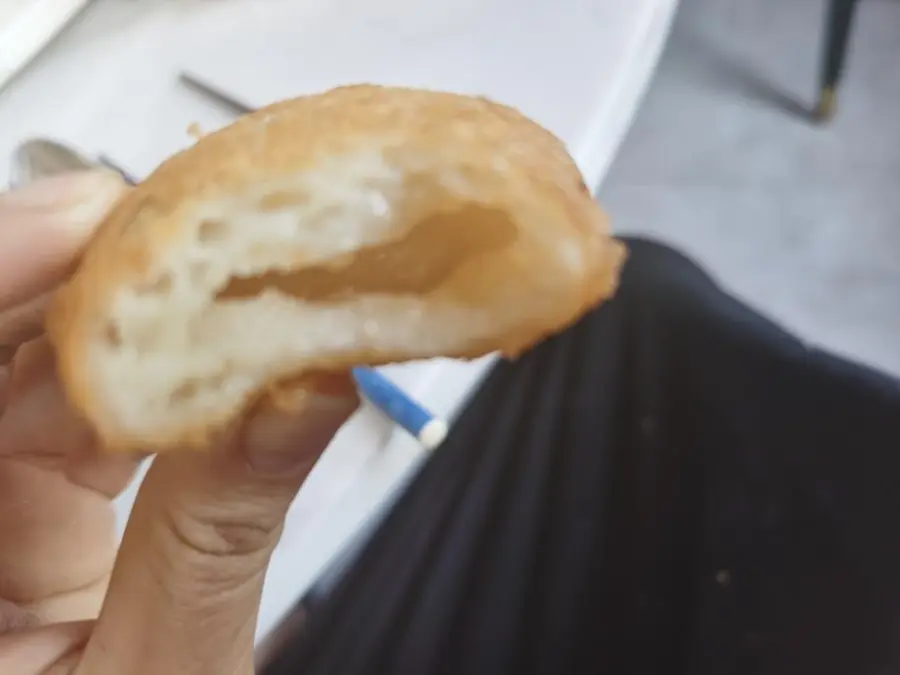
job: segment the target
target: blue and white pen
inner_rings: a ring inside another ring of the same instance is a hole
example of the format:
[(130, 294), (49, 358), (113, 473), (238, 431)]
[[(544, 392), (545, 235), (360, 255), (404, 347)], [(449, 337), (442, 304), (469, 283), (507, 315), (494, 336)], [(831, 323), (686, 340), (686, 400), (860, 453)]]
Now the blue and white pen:
[(353, 370), (353, 375), (360, 392), (382, 412), (412, 435), (417, 438), (426, 449), (433, 449), (440, 445), (448, 433), (448, 427), (445, 421), (436, 416), (413, 400), (396, 385), (383, 375), (370, 368), (360, 367)]

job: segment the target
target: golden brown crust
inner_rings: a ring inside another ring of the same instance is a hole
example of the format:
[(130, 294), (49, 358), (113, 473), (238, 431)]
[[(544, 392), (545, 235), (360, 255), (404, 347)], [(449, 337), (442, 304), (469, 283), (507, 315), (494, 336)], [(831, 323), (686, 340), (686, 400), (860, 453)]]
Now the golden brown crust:
[[(100, 227), (75, 276), (56, 296), (48, 315), (48, 331), (57, 350), (62, 379), (74, 404), (96, 423), (97, 411), (86, 355), (91, 337), (91, 327), (106, 313), (115, 290), (145, 279), (151, 264), (169, 247), (183, 225), (182, 214), (198, 203), (244, 190), (249, 185), (312, 169), (330, 157), (359, 149), (374, 140), (388, 139), (386, 152), (413, 147), (454, 166), (470, 167), (495, 204), (514, 214), (540, 212), (557, 225), (576, 232), (589, 269), (581, 289), (573, 289), (572, 305), (566, 308), (566, 319), (550, 325), (536, 324), (531, 332), (501, 336), (448, 357), (475, 358), (496, 349), (514, 357), (550, 333), (557, 332), (614, 292), (625, 255), (625, 247), (608, 236), (608, 224), (565, 148), (555, 136), (512, 109), (483, 99), (436, 92), (358, 85), (278, 103), (244, 117), (227, 128), (199, 139), (195, 145), (164, 162), (151, 176), (123, 198)], [(373, 365), (435, 355), (427, 353), (357, 353), (338, 362), (316, 363), (318, 370), (340, 371), (363, 362)], [(195, 440), (202, 443), (214, 421), (199, 421)], [(482, 167), (498, 158), (504, 171), (485, 172)]]

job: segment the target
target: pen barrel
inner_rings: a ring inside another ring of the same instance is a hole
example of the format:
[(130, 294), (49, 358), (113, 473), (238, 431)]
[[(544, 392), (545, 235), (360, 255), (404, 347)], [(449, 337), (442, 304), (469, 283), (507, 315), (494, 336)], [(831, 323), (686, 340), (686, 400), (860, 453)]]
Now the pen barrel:
[(435, 419), (434, 415), (411, 399), (408, 395), (388, 379), (375, 371), (367, 368), (357, 368), (352, 372), (362, 394), (394, 421), (415, 436), (419, 437), (427, 425)]

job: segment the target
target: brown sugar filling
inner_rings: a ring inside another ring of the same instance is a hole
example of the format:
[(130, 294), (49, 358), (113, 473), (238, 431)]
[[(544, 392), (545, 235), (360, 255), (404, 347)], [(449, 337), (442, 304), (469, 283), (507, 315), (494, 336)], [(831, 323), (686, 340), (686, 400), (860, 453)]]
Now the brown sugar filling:
[(401, 240), (363, 249), (354, 254), (349, 263), (337, 269), (334, 264), (315, 266), (287, 273), (272, 273), (251, 277), (234, 277), (218, 295), (218, 299), (242, 299), (255, 297), (267, 289), (274, 289), (304, 301), (323, 302), (360, 294), (422, 295), (438, 289), (461, 265), (472, 258), (508, 247), (517, 238), (517, 228), (506, 212), (470, 203), (456, 210), (434, 213), (424, 218)]

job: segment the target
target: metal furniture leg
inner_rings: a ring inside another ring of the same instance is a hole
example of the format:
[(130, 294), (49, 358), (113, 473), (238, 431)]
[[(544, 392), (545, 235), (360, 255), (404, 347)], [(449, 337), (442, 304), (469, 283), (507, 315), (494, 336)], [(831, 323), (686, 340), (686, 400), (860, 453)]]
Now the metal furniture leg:
[(847, 55), (850, 34), (855, 13), (859, 0), (829, 0), (825, 30), (819, 97), (816, 113), (819, 120), (828, 121), (833, 117), (836, 107), (836, 98)]

